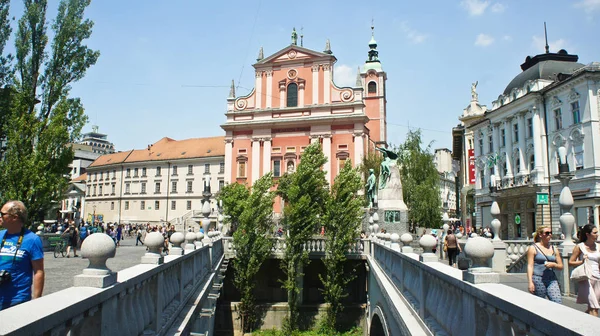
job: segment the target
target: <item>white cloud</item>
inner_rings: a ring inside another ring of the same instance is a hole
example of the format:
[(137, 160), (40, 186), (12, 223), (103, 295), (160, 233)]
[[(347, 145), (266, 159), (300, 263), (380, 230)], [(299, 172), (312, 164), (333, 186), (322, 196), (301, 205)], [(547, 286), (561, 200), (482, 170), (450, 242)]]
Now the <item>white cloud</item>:
[(424, 42), (427, 38), (427, 34), (422, 33), (410, 27), (406, 22), (402, 22), (400, 27), (402, 31), (405, 35), (412, 43), (417, 44)]
[(581, 0), (575, 4), (575, 7), (579, 8), (583, 8), (585, 12), (590, 13), (600, 9), (600, 0)]
[[(566, 49), (569, 51), (567, 48), (570, 44), (564, 39), (557, 39), (559, 40), (549, 41), (548, 43), (550, 52), (557, 52), (561, 49)], [(532, 46), (537, 53), (541, 53), (545, 52), (545, 46), (546, 42), (544, 37), (532, 36)]]
[(486, 47), (490, 45), (494, 42), (494, 38), (492, 36), (481, 33), (477, 36), (475, 43), (476, 46)]
[(477, 16), (482, 15), (490, 4), (490, 1), (470, 0), (464, 0), (460, 3), (462, 7), (466, 9), (470, 16)]
[(335, 84), (341, 87), (351, 87), (355, 86), (356, 80), (357, 68), (349, 66), (350, 65), (341, 64), (334, 67), (334, 80)]
[(491, 11), (495, 13), (500, 13), (504, 12), (505, 8), (506, 8), (505, 5), (504, 5), (500, 3), (496, 3), (491, 7)]

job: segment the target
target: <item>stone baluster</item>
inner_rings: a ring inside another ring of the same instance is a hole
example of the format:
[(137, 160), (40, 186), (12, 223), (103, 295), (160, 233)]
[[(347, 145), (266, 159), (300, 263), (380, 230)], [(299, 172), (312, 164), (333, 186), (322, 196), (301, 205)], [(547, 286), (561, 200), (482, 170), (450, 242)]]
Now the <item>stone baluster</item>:
[(202, 243), (202, 241), (204, 237), (204, 233), (203, 233), (199, 231), (195, 233), (196, 237), (196, 239), (194, 243), (197, 249), (203, 246)]
[(510, 263), (510, 259), (507, 260), (506, 244), (501, 240), (500, 235), (501, 222), (498, 218), (500, 214), (500, 209), (497, 200), (498, 195), (497, 192), (497, 187), (495, 184), (490, 188), (491, 192), (490, 195), (493, 201), (491, 207), (490, 211), (493, 218), (490, 225), (494, 234), (492, 241), (494, 249), (494, 254), (492, 260), (492, 271), (500, 273), (505, 273), (506, 269), (507, 263)]
[(399, 236), (397, 233), (394, 233), (390, 235), (391, 244), (390, 246), (392, 250), (400, 252), (400, 246), (398, 242), (400, 237)]
[(499, 274), (492, 272), (492, 268), (488, 266), (488, 260), (494, 256), (494, 246), (490, 240), (482, 237), (476, 237), (467, 240), (464, 250), (467, 256), (472, 260), (473, 264), (466, 272), (463, 272), (463, 280), (474, 284), (485, 283), (499, 283)]
[[(559, 174), (554, 176), (562, 182), (562, 189), (559, 198), (559, 205), (562, 213), (559, 219), (560, 225), (565, 238), (559, 247), (559, 249), (564, 262), (572, 253), (575, 246), (571, 236), (575, 233), (575, 218), (571, 212), (574, 202), (569, 186), (570, 180), (574, 177), (574, 173), (570, 172), (566, 156), (567, 152), (565, 147), (562, 146), (558, 148), (559, 164)], [(564, 267), (562, 271), (561, 288), (564, 293), (570, 293), (570, 272), (568, 263), (563, 262)]]
[(164, 244), (164, 238), (162, 234), (158, 232), (151, 232), (146, 235), (146, 239), (144, 241), (144, 245), (148, 247), (148, 251), (141, 259), (141, 264), (161, 264), (164, 262), (164, 258), (161, 253), (161, 249), (163, 248)]
[(196, 234), (193, 232), (189, 232), (185, 234), (185, 241), (187, 242), (184, 248), (185, 255), (186, 254), (187, 254), (194, 251), (196, 247), (194, 243), (194, 242), (196, 238)]
[(411, 242), (412, 244), (413, 238), (412, 234), (408, 233), (404, 233), (400, 238), (400, 239), (403, 244), (402, 249), (401, 248), (402, 253), (412, 253), (414, 252), (412, 247), (410, 246)]
[(183, 250), (180, 245), (184, 242), (185, 238), (184, 234), (181, 232), (176, 232), (171, 235), (170, 239), (169, 239), (171, 244), (173, 245), (170, 249), (169, 254), (172, 256), (178, 256), (183, 255)]
[(390, 247), (391, 247), (391, 235), (390, 233), (386, 233), (384, 234), (385, 246)]
[(423, 253), (421, 255), (419, 259), (422, 262), (438, 262), (438, 257), (433, 252), (433, 248), (437, 245), (436, 238), (429, 234), (425, 234), (420, 238), (419, 243), (423, 249)]
[(95, 233), (86, 238), (83, 243), (81, 249), (82, 258), (86, 258), (90, 261), (87, 268), (83, 270), (83, 273), (74, 277), (74, 287), (86, 287), (105, 288), (116, 283), (117, 279), (117, 274), (113, 272), (105, 265), (108, 258), (114, 258), (116, 251), (116, 247), (113, 240), (107, 235), (102, 233)]

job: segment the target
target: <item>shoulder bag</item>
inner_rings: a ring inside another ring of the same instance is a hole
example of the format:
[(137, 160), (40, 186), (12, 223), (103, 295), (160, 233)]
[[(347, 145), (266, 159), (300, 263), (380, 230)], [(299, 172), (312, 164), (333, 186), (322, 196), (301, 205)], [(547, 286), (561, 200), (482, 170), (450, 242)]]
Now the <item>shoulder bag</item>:
[[(572, 272), (570, 278), (573, 281), (577, 282), (590, 280), (592, 277), (592, 269), (587, 259), (584, 259), (583, 263), (575, 268)], [(584, 254), (582, 247), (580, 247), (581, 253)]]

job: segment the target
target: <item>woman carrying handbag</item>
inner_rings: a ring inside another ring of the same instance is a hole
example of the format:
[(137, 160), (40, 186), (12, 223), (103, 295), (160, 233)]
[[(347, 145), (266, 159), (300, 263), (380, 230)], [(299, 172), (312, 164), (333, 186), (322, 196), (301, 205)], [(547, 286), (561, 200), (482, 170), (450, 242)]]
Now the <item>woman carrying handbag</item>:
[(552, 235), (551, 230), (549, 226), (539, 226), (534, 235), (534, 243), (528, 248), (527, 255), (528, 262), (527, 271), (529, 286), (529, 291), (533, 294), (542, 298), (548, 297), (549, 300), (558, 303), (562, 303), (562, 298), (557, 278), (554, 269), (559, 270), (563, 270), (562, 258), (556, 249), (551, 246), (550, 242)]
[(599, 243), (596, 243), (598, 237), (598, 229), (592, 224), (587, 224), (579, 231), (578, 236), (580, 243), (576, 245), (569, 260), (569, 266), (574, 267), (580, 266), (586, 261), (591, 269), (591, 278), (586, 281), (579, 281), (577, 303), (588, 303), (587, 313), (593, 316), (598, 316), (598, 312), (600, 307), (600, 271), (599, 267), (600, 253)]

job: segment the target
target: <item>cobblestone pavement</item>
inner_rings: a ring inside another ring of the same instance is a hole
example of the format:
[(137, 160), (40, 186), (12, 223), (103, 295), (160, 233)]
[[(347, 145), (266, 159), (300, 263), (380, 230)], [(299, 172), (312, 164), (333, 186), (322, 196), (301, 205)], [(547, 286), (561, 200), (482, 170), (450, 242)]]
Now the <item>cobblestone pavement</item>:
[[(44, 256), (45, 276), (45, 284), (43, 294), (47, 295), (67, 288), (73, 286), (74, 276), (82, 273), (82, 270), (87, 267), (89, 263), (87, 259), (81, 258), (79, 249), (78, 252), (79, 257), (73, 258), (73, 252), (70, 253), (70, 258), (62, 257), (54, 258), (53, 252), (45, 252)], [(121, 246), (117, 248), (115, 258), (108, 259), (107, 264), (108, 268), (116, 272), (130, 267), (140, 263), (140, 259), (145, 254), (146, 250), (144, 245), (135, 246), (135, 238), (128, 238), (121, 241)]]

